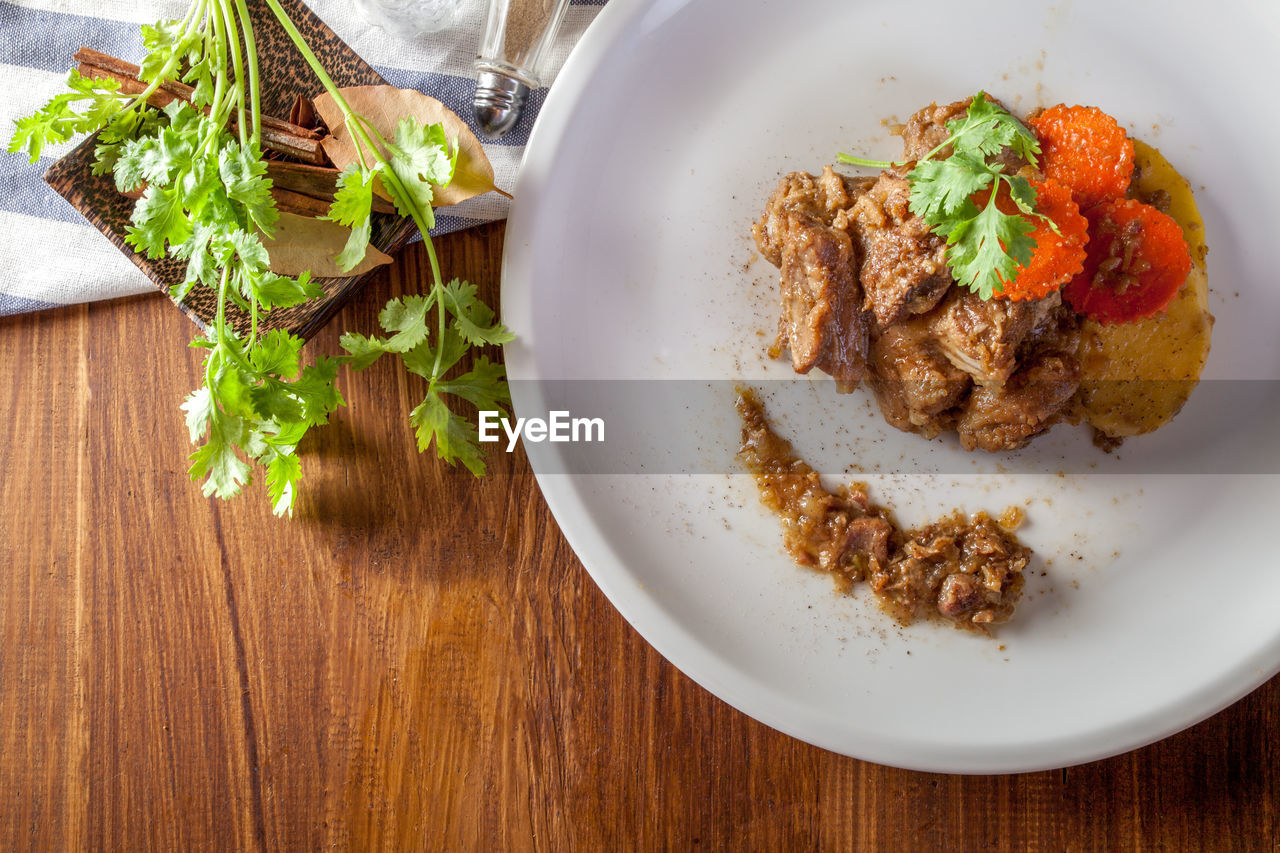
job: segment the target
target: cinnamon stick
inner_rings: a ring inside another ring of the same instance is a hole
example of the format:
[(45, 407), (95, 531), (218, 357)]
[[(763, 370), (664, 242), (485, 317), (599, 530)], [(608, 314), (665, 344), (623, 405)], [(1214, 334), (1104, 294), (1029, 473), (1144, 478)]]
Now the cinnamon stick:
[[(306, 128), (269, 116), (263, 116), (261, 120), (261, 141), (264, 148), (273, 150), (309, 164), (319, 165), (329, 162), (320, 144), (321, 135), (318, 131)], [(86, 77), (117, 79), (125, 94), (141, 94), (148, 86), (138, 79), (139, 67), (135, 65), (87, 47), (81, 47), (73, 57), (79, 64), (79, 72)], [(193, 91), (191, 87), (176, 81), (163, 83), (148, 99), (148, 104), (162, 108), (177, 98), (189, 102)]]
[[(339, 172), (331, 167), (320, 167), (282, 161), (267, 161), (267, 175), (272, 181), (274, 187), (325, 201), (325, 210), (332, 201), (337, 188), (336, 183)], [(394, 213), (395, 209), (392, 203), (374, 193), (372, 211), (383, 213)]]

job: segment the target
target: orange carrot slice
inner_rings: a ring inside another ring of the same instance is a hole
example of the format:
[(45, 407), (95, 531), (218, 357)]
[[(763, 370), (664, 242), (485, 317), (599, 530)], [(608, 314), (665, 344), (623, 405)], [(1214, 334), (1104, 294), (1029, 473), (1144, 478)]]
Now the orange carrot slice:
[(1039, 137), (1042, 157), (1041, 168), (1046, 176), (1070, 188), (1080, 209), (1086, 210), (1096, 204), (1123, 197), (1128, 188), (1133, 170), (1134, 152), (1132, 143), (1115, 119), (1095, 107), (1060, 105), (1045, 110), (1027, 122)]
[(1091, 228), (1084, 270), (1065, 287), (1063, 295), (1072, 308), (1103, 323), (1123, 323), (1153, 315), (1165, 309), (1186, 281), (1191, 267), (1190, 254), (1181, 228), (1176, 221), (1152, 206), (1130, 199), (1104, 202), (1085, 212)]

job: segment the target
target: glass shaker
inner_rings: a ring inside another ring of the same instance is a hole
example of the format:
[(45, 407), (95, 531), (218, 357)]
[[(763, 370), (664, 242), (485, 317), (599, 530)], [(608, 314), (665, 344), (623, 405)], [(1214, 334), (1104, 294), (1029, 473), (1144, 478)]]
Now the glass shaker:
[(517, 122), (530, 89), (540, 85), (549, 48), (568, 5), (568, 0), (490, 0), (485, 28), (476, 62), (477, 86), (474, 101), (475, 119), (486, 138), (495, 139), (507, 133)]
[(412, 39), (445, 29), (452, 24), (458, 7), (464, 0), (354, 0), (355, 5), (364, 18), (392, 35), (405, 39)]

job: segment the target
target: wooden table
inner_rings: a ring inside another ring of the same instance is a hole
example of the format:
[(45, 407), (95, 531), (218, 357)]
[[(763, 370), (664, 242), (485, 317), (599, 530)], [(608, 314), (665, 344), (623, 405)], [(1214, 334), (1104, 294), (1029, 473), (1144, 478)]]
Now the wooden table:
[[(0, 320), (0, 384), (8, 436), (0, 445), (0, 850), (380, 850), (879, 849), (1280, 849), (1280, 678), (1190, 731), (1128, 755), (1068, 770), (1002, 777), (960, 777), (901, 771), (844, 758), (781, 735), (721, 703), (665, 662), (618, 616), (575, 558), (549, 514), (523, 454), (492, 454), (492, 473), (481, 481), (418, 454), (405, 418), (424, 388), (389, 361), (341, 381), (349, 406), (304, 446), (305, 496), (294, 521), (272, 518), (261, 483), (230, 504), (206, 500), (186, 476), (188, 441), (177, 406), (197, 379), (200, 353), (186, 347), (193, 326), (159, 295)], [(312, 350), (335, 353), (341, 329), (370, 331), (389, 296), (419, 290), (425, 256), (414, 246), (317, 337)], [(503, 228), (497, 225), (438, 240), (446, 276), (467, 275), (496, 303)]]

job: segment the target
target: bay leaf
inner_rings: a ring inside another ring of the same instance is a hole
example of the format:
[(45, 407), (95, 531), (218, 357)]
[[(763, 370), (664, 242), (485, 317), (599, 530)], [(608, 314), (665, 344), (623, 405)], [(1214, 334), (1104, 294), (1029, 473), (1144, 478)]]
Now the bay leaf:
[(259, 234), (270, 258), (269, 269), (278, 274), (294, 277), (309, 269), (313, 277), (332, 277), (337, 278), (357, 276), (393, 260), (390, 256), (369, 245), (364, 260), (350, 271), (342, 271), (333, 258), (342, 251), (351, 233), (350, 229), (330, 221), (281, 212), (274, 227), (272, 238)]
[[(471, 197), (495, 190), (493, 168), (479, 140), (462, 119), (436, 99), (412, 89), (402, 89), (389, 85), (345, 87), (339, 91), (353, 111), (365, 117), (388, 140), (394, 139), (397, 124), (402, 117), (410, 117), (425, 125), (441, 123), (448, 139), (460, 148), (454, 178), (448, 186), (434, 189), (433, 207), (453, 205)], [(342, 114), (331, 95), (324, 93), (313, 100), (315, 108), (332, 134), (321, 141), (325, 152), (340, 170), (357, 161), (355, 146)]]

